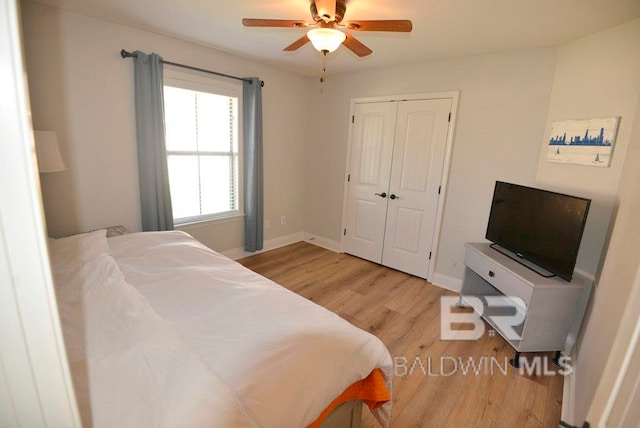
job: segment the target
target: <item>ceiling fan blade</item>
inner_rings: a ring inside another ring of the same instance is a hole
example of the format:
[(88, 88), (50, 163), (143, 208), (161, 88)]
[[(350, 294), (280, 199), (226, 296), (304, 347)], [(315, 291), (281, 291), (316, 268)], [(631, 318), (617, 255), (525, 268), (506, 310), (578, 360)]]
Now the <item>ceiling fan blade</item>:
[(364, 20), (362, 21), (350, 21), (345, 24), (348, 30), (367, 31), (377, 31), (400, 32), (412, 32), (412, 22), (409, 20)]
[(328, 21), (334, 20), (336, 9), (336, 0), (315, 0), (315, 4), (318, 16), (321, 17), (326, 17)]
[(292, 28), (306, 27), (309, 25), (306, 21), (296, 20), (267, 19), (258, 19), (244, 18), (242, 21), (243, 25), (249, 27), (294, 27)]
[(343, 45), (352, 51), (360, 57), (366, 56), (372, 53), (372, 50), (352, 36), (348, 33), (344, 33), (346, 34), (346, 38), (343, 43)]
[(307, 36), (306, 33), (305, 35), (288, 46), (283, 49), (285, 51), (294, 51), (298, 49), (310, 41)]

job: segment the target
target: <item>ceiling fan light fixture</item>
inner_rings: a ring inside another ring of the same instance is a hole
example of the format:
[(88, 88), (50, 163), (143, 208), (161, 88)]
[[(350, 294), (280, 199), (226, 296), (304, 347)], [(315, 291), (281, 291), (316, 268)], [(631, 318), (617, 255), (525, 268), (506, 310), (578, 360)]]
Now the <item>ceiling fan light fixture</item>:
[(321, 52), (327, 51), (328, 52), (333, 52), (339, 47), (346, 38), (346, 34), (344, 32), (331, 28), (316, 28), (307, 32), (307, 36), (313, 45), (315, 49)]

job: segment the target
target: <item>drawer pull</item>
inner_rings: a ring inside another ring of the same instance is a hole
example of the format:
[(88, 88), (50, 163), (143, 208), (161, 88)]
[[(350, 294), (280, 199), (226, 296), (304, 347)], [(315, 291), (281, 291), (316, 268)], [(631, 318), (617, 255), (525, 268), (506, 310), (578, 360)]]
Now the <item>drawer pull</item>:
[(495, 273), (494, 272), (490, 270), (488, 273), (489, 277), (495, 277)]

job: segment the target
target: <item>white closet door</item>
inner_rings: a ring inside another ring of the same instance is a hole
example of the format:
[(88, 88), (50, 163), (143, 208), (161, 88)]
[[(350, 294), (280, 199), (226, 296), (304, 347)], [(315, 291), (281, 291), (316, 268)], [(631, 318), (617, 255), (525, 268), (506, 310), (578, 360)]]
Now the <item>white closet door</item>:
[(397, 102), (355, 104), (351, 151), (350, 176), (348, 190), (346, 228), (343, 243), (343, 251), (377, 263), (381, 263), (387, 210), (391, 165), (393, 151)]
[(429, 269), (429, 254), (432, 245), (439, 197), (439, 190), (444, 163), (451, 105), (451, 99), (431, 99), (400, 102), (398, 108), (389, 193), (382, 264), (426, 279)]

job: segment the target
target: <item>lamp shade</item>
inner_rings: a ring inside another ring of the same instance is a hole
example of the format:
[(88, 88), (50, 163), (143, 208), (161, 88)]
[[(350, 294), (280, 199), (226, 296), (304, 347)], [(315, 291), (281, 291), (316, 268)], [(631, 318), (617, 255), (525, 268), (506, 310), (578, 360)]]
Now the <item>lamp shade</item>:
[(336, 50), (346, 38), (346, 36), (344, 32), (331, 28), (316, 28), (307, 32), (307, 36), (313, 45), (318, 51), (323, 52), (323, 51), (332, 52)]
[(67, 169), (61, 156), (55, 132), (49, 131), (35, 131), (34, 133), (39, 173), (45, 173), (66, 171)]

